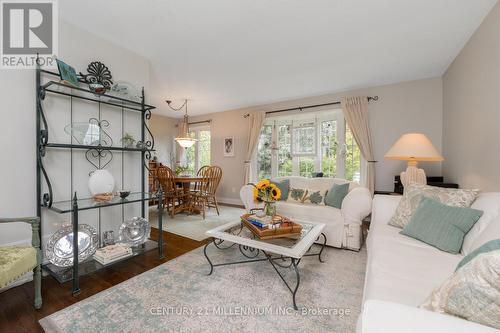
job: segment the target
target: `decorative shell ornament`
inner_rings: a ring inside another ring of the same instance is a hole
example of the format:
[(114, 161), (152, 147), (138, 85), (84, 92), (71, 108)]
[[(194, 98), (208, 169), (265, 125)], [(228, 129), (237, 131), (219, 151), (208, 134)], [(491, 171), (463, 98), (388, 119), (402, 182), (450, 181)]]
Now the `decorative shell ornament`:
[(110, 71), (106, 65), (98, 61), (94, 61), (89, 64), (87, 68), (87, 73), (89, 74), (84, 74), (80, 72), (79, 75), (84, 79), (87, 84), (91, 85), (95, 85), (99, 84), (103, 86), (107, 90), (111, 89), (112, 84), (113, 86), (112, 76)]

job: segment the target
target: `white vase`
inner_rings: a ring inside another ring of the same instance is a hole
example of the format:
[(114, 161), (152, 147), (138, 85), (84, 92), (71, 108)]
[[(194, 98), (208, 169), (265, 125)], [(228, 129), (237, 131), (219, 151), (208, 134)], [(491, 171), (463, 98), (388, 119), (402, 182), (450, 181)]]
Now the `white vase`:
[(97, 194), (113, 192), (115, 184), (115, 180), (109, 171), (103, 169), (101, 170), (97, 170), (91, 173), (88, 183), (89, 189), (93, 196)]

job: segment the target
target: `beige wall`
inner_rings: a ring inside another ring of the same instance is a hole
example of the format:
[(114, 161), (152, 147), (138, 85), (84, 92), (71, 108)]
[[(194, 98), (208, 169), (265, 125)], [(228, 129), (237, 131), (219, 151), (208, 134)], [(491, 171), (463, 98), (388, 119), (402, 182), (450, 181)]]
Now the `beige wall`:
[[(176, 125), (179, 120), (177, 119), (153, 114), (151, 119), (149, 123), (151, 132), (152, 132), (155, 142), (155, 150), (156, 148), (155, 156), (157, 156), (159, 162), (172, 168), (174, 163), (175, 165), (175, 141), (174, 141), (177, 130)], [(174, 159), (173, 161), (171, 160), (172, 156)]]
[(448, 69), (443, 77), (443, 139), (445, 160), (443, 166), (444, 174), (448, 180), (459, 183), (462, 188), (478, 187), (487, 191), (500, 191), (500, 178), (498, 174), (500, 167), (500, 11), (500, 4), (497, 4), (484, 21)]
[[(379, 95), (379, 101), (370, 103), (370, 119), (374, 149), (375, 159), (379, 161), (376, 166), (376, 190), (393, 190), (393, 176), (400, 173), (405, 167), (405, 162), (383, 160), (383, 156), (393, 143), (404, 133), (416, 131), (425, 133), (440, 151), (442, 143), (442, 78), (427, 79), (370, 88), (342, 93), (325, 95), (237, 110), (223, 112), (190, 118), (191, 121), (195, 121), (211, 119), (212, 143), (212, 163), (221, 166), (224, 171), (223, 179), (220, 190), (219, 196), (229, 202), (236, 202), (239, 197), (239, 190), (243, 183), (243, 165), (248, 129), (247, 119), (243, 118), (244, 114), (253, 111), (268, 111), (277, 109), (330, 102), (339, 100), (343, 95)], [(236, 157), (223, 157), (222, 146), (224, 136), (235, 136)], [(441, 175), (441, 163), (423, 163), (422, 166), (429, 175)]]
[[(239, 191), (243, 183), (243, 165), (246, 148), (248, 132), (248, 121), (242, 116), (249, 112), (246, 110), (235, 110), (216, 113), (190, 118), (190, 121), (211, 120), (210, 129), (211, 127), (211, 164), (220, 166), (223, 170), (223, 175), (220, 187), (218, 191), (218, 195), (223, 202), (232, 203), (239, 203)], [(234, 136), (235, 157), (223, 157), (223, 139), (228, 136)]]

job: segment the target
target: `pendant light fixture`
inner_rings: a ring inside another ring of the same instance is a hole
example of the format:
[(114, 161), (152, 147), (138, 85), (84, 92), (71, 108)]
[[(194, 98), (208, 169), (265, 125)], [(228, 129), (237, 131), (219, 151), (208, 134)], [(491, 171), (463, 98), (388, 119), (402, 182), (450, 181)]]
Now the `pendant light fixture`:
[(169, 107), (170, 108), (175, 111), (179, 111), (185, 108), (185, 114), (183, 120), (183, 122), (179, 124), (179, 135), (174, 139), (181, 147), (185, 148), (189, 148), (193, 146), (197, 140), (193, 138), (189, 135), (188, 113), (187, 106), (188, 100), (186, 99), (183, 104), (179, 108), (175, 108), (171, 106), (172, 100), (167, 100), (166, 102)]

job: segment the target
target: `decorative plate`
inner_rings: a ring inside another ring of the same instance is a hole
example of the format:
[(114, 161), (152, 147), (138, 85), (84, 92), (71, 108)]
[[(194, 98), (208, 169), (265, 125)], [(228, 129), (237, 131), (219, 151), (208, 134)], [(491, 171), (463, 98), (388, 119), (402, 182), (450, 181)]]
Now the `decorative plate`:
[[(69, 267), (73, 265), (73, 234), (72, 225), (66, 225), (62, 227), (52, 235), (47, 243), (46, 250), (46, 257), (53, 265), (60, 267)], [(92, 256), (95, 252), (98, 246), (99, 240), (96, 230), (91, 226), (87, 224), (80, 224), (78, 234), (78, 243), (79, 255), (78, 253), (79, 262), (81, 262)]]
[(114, 84), (111, 88), (109, 95), (111, 95), (122, 98), (137, 102), (141, 102), (142, 95), (140, 90), (130, 83), (123, 81), (119, 81)]
[(119, 241), (127, 244), (131, 246), (137, 246), (146, 242), (150, 235), (151, 227), (149, 221), (141, 217), (135, 217), (130, 220), (126, 221), (122, 223), (119, 229)]
[(103, 129), (110, 127), (110, 123), (104, 119), (100, 121), (95, 118), (90, 118), (88, 122), (76, 122), (69, 124), (64, 127), (64, 131), (69, 135), (73, 136), (77, 143), (82, 145), (99, 146), (97, 145), (106, 146), (113, 146), (113, 141), (110, 135)]

